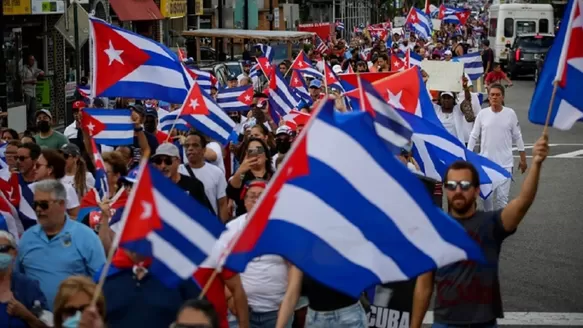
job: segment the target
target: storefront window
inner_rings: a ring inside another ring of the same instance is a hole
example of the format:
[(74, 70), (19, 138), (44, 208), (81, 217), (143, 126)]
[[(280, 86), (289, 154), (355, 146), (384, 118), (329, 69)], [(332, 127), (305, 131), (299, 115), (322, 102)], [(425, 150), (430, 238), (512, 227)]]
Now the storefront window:
[(5, 63), (1, 63), (6, 65), (7, 101), (9, 106), (18, 103), (22, 102), (22, 95), (20, 78), (19, 73), (19, 68), (21, 65), (21, 56), (20, 52), (21, 44), (21, 33), (10, 30), (6, 30), (4, 34), (5, 41), (3, 50), (4, 54)]

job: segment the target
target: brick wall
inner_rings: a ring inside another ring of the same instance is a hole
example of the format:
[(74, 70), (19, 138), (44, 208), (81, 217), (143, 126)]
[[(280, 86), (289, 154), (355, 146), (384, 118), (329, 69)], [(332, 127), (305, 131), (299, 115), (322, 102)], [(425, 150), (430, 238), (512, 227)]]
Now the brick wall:
[(49, 43), (47, 56), (48, 60), (47, 67), (47, 71), (51, 71), (54, 73), (51, 96), (51, 111), (54, 115), (54, 120), (57, 125), (65, 123), (65, 110), (66, 106), (65, 99), (65, 41), (61, 34), (54, 28), (55, 23), (60, 19), (61, 15), (46, 15)]

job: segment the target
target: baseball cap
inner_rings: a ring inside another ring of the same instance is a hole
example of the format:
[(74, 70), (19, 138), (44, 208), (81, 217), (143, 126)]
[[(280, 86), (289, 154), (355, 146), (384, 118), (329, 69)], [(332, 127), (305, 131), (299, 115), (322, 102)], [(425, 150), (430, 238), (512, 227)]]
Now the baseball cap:
[(444, 53), (444, 55), (452, 55), (452, 52), (450, 50), (446, 50)]
[(267, 99), (263, 98), (261, 98), (261, 99), (257, 101), (257, 103), (255, 107), (258, 108), (263, 108), (265, 107), (267, 103)]
[(281, 125), (276, 131), (276, 135), (283, 134), (291, 135), (292, 133), (292, 132), (291, 128), (285, 125)]
[(138, 104), (134, 104), (134, 105), (127, 106), (130, 107), (128, 108), (133, 110), (137, 113), (144, 116), (145, 110), (143, 106)]
[(234, 74), (230, 74), (228, 78), (229, 81), (237, 80), (237, 76)]
[(80, 156), (80, 150), (78, 146), (72, 143), (68, 143), (68, 144), (63, 145), (60, 150), (65, 154), (70, 155), (76, 156)]
[(442, 92), (440, 96), (443, 97), (443, 96), (447, 95), (453, 98), (454, 97), (452, 92), (446, 91), (448, 92)]
[(127, 172), (129, 173), (125, 176), (123, 176), (119, 179), (123, 179), (122, 180), (133, 184), (134, 183), (137, 181), (138, 170), (137, 168)]
[(334, 65), (332, 69), (335, 74), (339, 74), (343, 72), (341, 66), (339, 65)]
[(36, 110), (35, 117), (36, 119), (40, 114), (44, 114), (48, 116), (51, 120), (52, 119), (52, 115), (50, 111), (46, 109), (41, 109), (37, 111)]
[(81, 109), (87, 107), (87, 106), (84, 101), (79, 100), (74, 102), (73, 101), (72, 108), (75, 109)]
[(144, 116), (151, 116), (156, 118), (158, 117), (158, 113), (156, 109), (153, 107), (149, 107), (145, 109)]
[(167, 142), (160, 144), (157, 148), (155, 153), (153, 157), (160, 156), (176, 157), (180, 157), (180, 155), (179, 150), (177, 146), (171, 143)]
[(322, 86), (322, 84), (320, 80), (315, 79), (311, 81), (309, 85), (309, 88), (321, 88)]

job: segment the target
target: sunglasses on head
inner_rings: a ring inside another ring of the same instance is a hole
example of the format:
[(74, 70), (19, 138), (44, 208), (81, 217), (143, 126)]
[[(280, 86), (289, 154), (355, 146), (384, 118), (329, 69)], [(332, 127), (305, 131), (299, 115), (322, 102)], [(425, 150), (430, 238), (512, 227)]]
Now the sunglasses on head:
[(0, 253), (6, 253), (15, 248), (10, 245), (0, 245)]
[(160, 165), (163, 163), (168, 166), (172, 164), (173, 162), (172, 158), (168, 157), (160, 156), (156, 157), (155, 156), (152, 160), (154, 164), (159, 165)]
[(466, 191), (470, 189), (472, 186), (472, 182), (468, 181), (447, 181), (444, 185), (447, 190), (454, 191), (456, 190), (458, 186), (460, 187), (462, 191)]

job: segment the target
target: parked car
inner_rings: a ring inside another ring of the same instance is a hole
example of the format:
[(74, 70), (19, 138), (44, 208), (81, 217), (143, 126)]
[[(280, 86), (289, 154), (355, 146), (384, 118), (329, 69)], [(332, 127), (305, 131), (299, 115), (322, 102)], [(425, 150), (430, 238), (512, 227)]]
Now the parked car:
[(225, 87), (227, 84), (229, 74), (229, 70), (225, 64), (223, 63), (211, 63), (209, 64), (203, 63), (198, 66), (198, 68), (203, 71), (209, 72), (214, 75), (217, 80), (219, 84), (219, 87)]
[(511, 78), (515, 78), (519, 75), (534, 74), (537, 67), (537, 62), (541, 57), (545, 55), (554, 42), (555, 36), (552, 34), (530, 33), (525, 33), (517, 36), (515, 39), (513, 44), (508, 44), (507, 46), (509, 54), (508, 59), (508, 72)]

